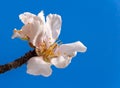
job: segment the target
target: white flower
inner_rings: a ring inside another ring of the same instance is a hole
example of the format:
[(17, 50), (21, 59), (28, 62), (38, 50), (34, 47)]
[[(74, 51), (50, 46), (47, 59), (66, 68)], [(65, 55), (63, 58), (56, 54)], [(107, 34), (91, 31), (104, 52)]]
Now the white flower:
[[(38, 56), (30, 58), (30, 59), (27, 63), (27, 73), (34, 75), (42, 75), (46, 77), (50, 76), (52, 72), (51, 66), (53, 65), (58, 68), (63, 68), (67, 67), (70, 63), (73, 57), (76, 56), (77, 52), (85, 52), (87, 48), (79, 41), (73, 43), (65, 44), (61, 44), (61, 41), (57, 40), (58, 37), (60, 33), (61, 29), (62, 19), (61, 21), (61, 16), (56, 14), (49, 14), (46, 18), (46, 23), (43, 14), (43, 12), (40, 12), (37, 17), (36, 15), (29, 13), (25, 13), (20, 15), (20, 18), (25, 25), (19, 32), (18, 30), (14, 32), (13, 38), (16, 37), (24, 38), (28, 37), (28, 41), (35, 47), (36, 52)], [(28, 27), (29, 24), (29, 29)]]

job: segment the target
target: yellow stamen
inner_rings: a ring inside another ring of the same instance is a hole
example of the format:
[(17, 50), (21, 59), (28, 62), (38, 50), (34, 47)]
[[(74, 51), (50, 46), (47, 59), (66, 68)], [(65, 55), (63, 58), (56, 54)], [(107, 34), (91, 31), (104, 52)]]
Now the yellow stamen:
[(29, 37), (27, 36), (22, 37), (24, 38), (20, 38), (23, 40), (29, 40)]
[(56, 43), (52, 44), (49, 48), (47, 48), (45, 42), (41, 44), (40, 47), (41, 48), (36, 48), (36, 52), (38, 56), (43, 56), (44, 61), (49, 62), (50, 62), (51, 58), (56, 57), (59, 55), (57, 54), (56, 56), (55, 51), (55, 50), (58, 46), (58, 44)]
[[(14, 29), (15, 34), (16, 32), (21, 35), (22, 35), (23, 31), (22, 33), (22, 30), (18, 30)], [(26, 34), (23, 38), (20, 39), (24, 40), (29, 40), (29, 38)]]

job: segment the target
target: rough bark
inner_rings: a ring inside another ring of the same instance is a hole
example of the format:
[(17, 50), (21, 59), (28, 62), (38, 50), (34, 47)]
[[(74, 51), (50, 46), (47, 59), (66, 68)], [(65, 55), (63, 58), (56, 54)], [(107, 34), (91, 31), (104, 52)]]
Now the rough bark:
[(23, 56), (19, 58), (12, 62), (2, 65), (0, 65), (0, 74), (1, 74), (15, 68), (19, 67), (24, 64), (32, 57), (37, 55), (35, 51), (35, 50), (31, 51), (30, 51)]

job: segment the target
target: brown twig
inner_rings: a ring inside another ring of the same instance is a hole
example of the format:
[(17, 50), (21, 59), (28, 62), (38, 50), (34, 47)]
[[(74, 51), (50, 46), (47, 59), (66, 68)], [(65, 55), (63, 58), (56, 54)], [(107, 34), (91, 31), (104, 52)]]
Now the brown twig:
[(0, 65), (0, 74), (1, 74), (10, 70), (14, 68), (16, 68), (24, 64), (32, 57), (37, 55), (35, 51), (35, 50), (31, 51), (30, 51), (23, 56), (19, 58), (12, 62), (2, 65)]

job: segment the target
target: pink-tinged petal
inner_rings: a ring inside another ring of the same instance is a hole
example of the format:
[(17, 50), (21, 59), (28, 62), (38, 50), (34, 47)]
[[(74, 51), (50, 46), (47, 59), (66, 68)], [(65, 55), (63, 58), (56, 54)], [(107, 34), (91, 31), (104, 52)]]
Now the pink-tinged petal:
[(39, 13), (38, 14), (39, 19), (41, 19), (44, 24), (45, 22), (44, 12), (42, 11)]
[(59, 57), (51, 59), (51, 63), (58, 68), (64, 68), (68, 66), (71, 62), (71, 59), (73, 58), (60, 56)]
[(51, 41), (51, 43), (55, 42), (55, 41), (58, 37), (60, 33), (61, 29), (62, 20), (60, 15), (54, 14), (49, 14), (46, 18), (46, 27), (47, 31), (46, 29), (46, 35), (50, 43)]
[(12, 39), (13, 39), (17, 37), (22, 38), (20, 39), (24, 39), (27, 40), (25, 39), (29, 40), (29, 41), (32, 45), (38, 47), (36, 46), (38, 42), (43, 42), (44, 32), (45, 34), (44, 25), (42, 24), (40, 24), (40, 22), (35, 20), (31, 23), (25, 24), (22, 28), (21, 30), (16, 30), (15, 28), (14, 33), (12, 37)]
[(21, 28), (23, 29), (21, 29), (23, 34), (29, 38), (29, 41), (32, 45), (37, 47), (37, 45), (41, 42), (43, 42), (45, 31), (44, 29), (45, 21), (43, 11), (41, 11), (38, 15), (38, 16), (35, 15), (31, 13), (27, 12), (24, 13), (19, 15), (19, 17), (24, 24), (26, 24)]
[(37, 16), (29, 12), (25, 12), (25, 13), (19, 15), (20, 20), (25, 24), (31, 23), (33, 21), (34, 17), (35, 17)]
[(43, 11), (41, 11), (38, 15), (37, 17), (36, 15), (29, 12), (25, 12), (25, 13), (19, 15), (20, 20), (25, 24), (31, 23), (35, 20), (36, 21), (38, 21), (43, 24), (45, 23), (45, 20)]
[[(42, 23), (41, 25), (39, 21), (35, 21), (34, 19), (33, 23), (25, 24), (27, 25), (23, 26), (22, 30), (25, 35), (29, 37), (29, 42), (33, 44), (35, 47), (37, 43), (38, 42), (43, 42), (44, 33), (45, 33), (44, 29), (44, 25)], [(39, 37), (39, 38), (38, 39), (38, 37)]]
[(56, 54), (58, 52), (60, 52), (61, 55), (66, 56), (72, 57), (76, 55), (77, 52), (85, 52), (87, 49), (88, 48), (79, 41), (76, 42), (67, 44), (64, 44), (60, 45), (60, 47), (56, 50)]
[(41, 75), (47, 77), (51, 75), (52, 73), (51, 64), (44, 61), (42, 57), (32, 57), (27, 63), (27, 73), (33, 75)]

